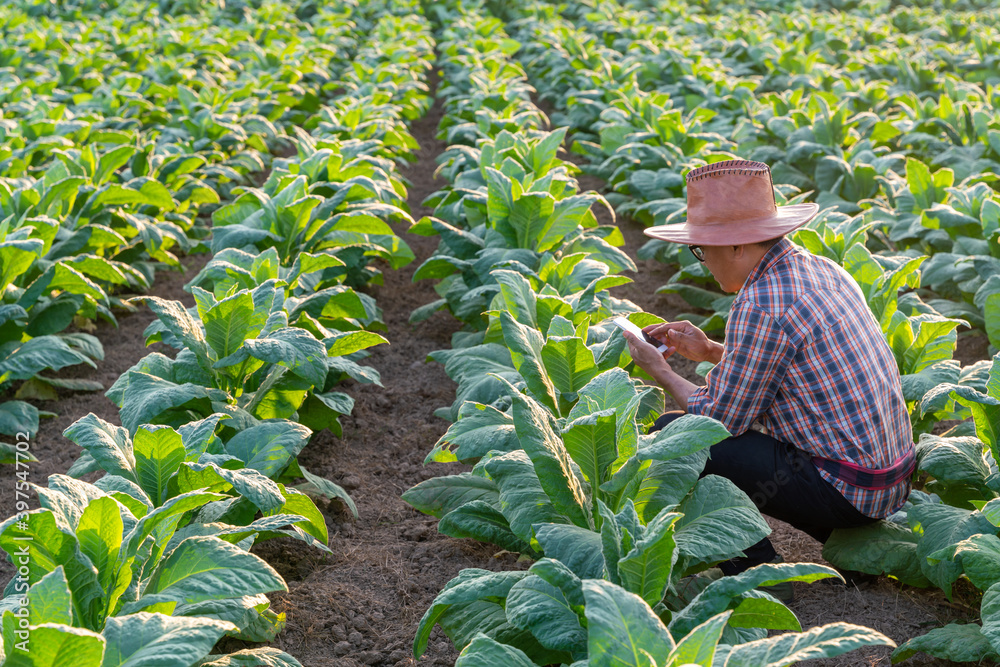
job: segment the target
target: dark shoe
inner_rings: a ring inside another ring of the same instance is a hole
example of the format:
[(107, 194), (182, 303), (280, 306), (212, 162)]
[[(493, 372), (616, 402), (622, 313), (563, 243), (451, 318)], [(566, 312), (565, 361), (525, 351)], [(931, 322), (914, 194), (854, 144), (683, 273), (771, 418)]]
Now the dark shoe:
[(862, 590), (877, 582), (879, 575), (875, 575), (857, 571), (846, 570), (831, 566), (844, 578), (844, 583), (835, 578), (826, 578), (821, 581), (829, 585), (845, 586), (849, 588), (857, 588)]

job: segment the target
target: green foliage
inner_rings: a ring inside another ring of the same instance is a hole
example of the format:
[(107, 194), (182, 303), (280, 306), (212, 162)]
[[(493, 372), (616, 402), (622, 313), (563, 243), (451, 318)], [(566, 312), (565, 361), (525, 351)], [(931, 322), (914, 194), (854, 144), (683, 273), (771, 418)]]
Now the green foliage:
[[(407, 0), (317, 7), (303, 2), (294, 10), (271, 0), (231, 3), (161, 2), (158, 9), (132, 3), (37, 3), (27, 0), (2, 7), (9, 48), (0, 57), (13, 85), (4, 87), (0, 171), (0, 384), (22, 383), (17, 398), (53, 398), (54, 388), (94, 389), (96, 383), (37, 375), (103, 357), (99, 342), (89, 335), (62, 333), (72, 323), (85, 327), (98, 316), (113, 322), (112, 307), (134, 305), (116, 293), (148, 288), (156, 265), (181, 266), (174, 252), (203, 249), (205, 215), (212, 212), (218, 230), (211, 247), (220, 251), (193, 282), (194, 309), (152, 297), (145, 299), (158, 318), (146, 331), (148, 342), (164, 342), (178, 354), (147, 356), (108, 390), (121, 409), (122, 428), (88, 415), (65, 433), (85, 450), (70, 472), (77, 476), (104, 472), (95, 485), (57, 474), (36, 491), (42, 508), (0, 523), (0, 546), (14, 558), (29, 543), (28, 594), (12, 580), (1, 603), (4, 663), (28, 665), (300, 665), (294, 658), (274, 648), (247, 649), (228, 655), (211, 653), (223, 637), (254, 643), (271, 642), (284, 625), (284, 615), (273, 612), (265, 593), (287, 589), (280, 575), (249, 550), (257, 540), (288, 535), (328, 551), (326, 520), (309, 495), (340, 498), (357, 514), (344, 489), (301, 468), (295, 459), (315, 428), (340, 428), (335, 418), (352, 410), (353, 401), (332, 388), (345, 377), (378, 383), (378, 373), (357, 363), (367, 348), (387, 341), (369, 329), (384, 328), (373, 299), (350, 288), (379, 281), (378, 260), (399, 268), (413, 255), (386, 222), (407, 221), (404, 180), (393, 170), (418, 147), (404, 125), (428, 109), (426, 74), (433, 46), (426, 21)], [(0, 431), (37, 431), (38, 411), (20, 400), (0, 405)], [(30, 654), (18, 647), (17, 631), (31, 630)], [(295, 145), (298, 159), (270, 160)]]
[(12, 557), (27, 559), (27, 620), (32, 640), (29, 654), (15, 647), (15, 612), (20, 613), (23, 589), (15, 589), (13, 579), (2, 599), (4, 648), (11, 664), (65, 664), (58, 658), (72, 652), (74, 664), (120, 664), (169, 651), (170, 665), (189, 666), (204, 658), (224, 634), (253, 641), (269, 641), (284, 626), (284, 615), (271, 612), (265, 593), (286, 588), (284, 581), (271, 567), (247, 550), (261, 531), (303, 519), (282, 514), (266, 528), (254, 524), (238, 530), (215, 519), (196, 521), (195, 516), (222, 517), (214, 508), (225, 505), (226, 496), (201, 489), (176, 494), (158, 506), (126, 493), (127, 486), (106, 476), (97, 486), (54, 474), (47, 489), (37, 488), (42, 508), (0, 523), (0, 547)]
[[(755, 614), (760, 627), (780, 627), (789, 610), (767, 597), (751, 597), (745, 592), (760, 582), (811, 580), (832, 574), (820, 566), (761, 566), (741, 575), (712, 583), (687, 608), (699, 610), (701, 622), (691, 626), (691, 614), (667, 622), (644, 599), (606, 580), (574, 578), (560, 572), (557, 562), (542, 560), (528, 571), (497, 574), (478, 570), (465, 570), (441, 593), (422, 620), (414, 653), (422, 654), (424, 628), (436, 621), (448, 628), (461, 628), (471, 614), (484, 613), (487, 600), (506, 594), (506, 620), (495, 616), (489, 627), (472, 636), (458, 632), (450, 636), (464, 648), (455, 665), (474, 666), (492, 664), (535, 665), (559, 655), (552, 650), (570, 651), (571, 658), (562, 661), (579, 660), (598, 665), (675, 666), (688, 665), (788, 665), (807, 659), (837, 656), (864, 646), (894, 644), (892, 640), (872, 630), (843, 623), (825, 625), (802, 632), (759, 638), (734, 645), (732, 630), (748, 602), (767, 603)], [(540, 646), (527, 647), (516, 631), (529, 629)], [(714, 590), (724, 582), (728, 591)]]
[[(379, 334), (358, 329), (359, 323), (350, 317), (353, 330), (335, 332), (325, 328), (322, 317), (346, 312), (363, 318), (366, 310), (352, 291), (339, 293), (336, 287), (319, 296), (325, 303), (311, 297), (301, 300), (287, 299), (283, 282), (268, 278), (253, 290), (230, 288), (222, 299), (197, 287), (192, 288), (197, 305), (191, 313), (178, 302), (145, 298), (158, 319), (146, 329), (147, 343), (164, 342), (180, 351), (174, 360), (154, 352), (120, 377), (106, 394), (120, 407), (123, 425), (133, 433), (141, 423), (180, 425), (219, 411), (233, 417), (231, 427), (238, 431), (268, 419), (294, 419), (301, 408), (310, 410), (302, 422), (313, 428), (338, 428), (337, 415), (350, 410), (350, 401), (330, 389), (346, 374), (377, 383), (378, 377), (345, 357), (371, 346), (386, 342)], [(290, 318), (295, 318), (296, 326), (288, 326)], [(355, 297), (352, 304), (341, 296)], [(309, 315), (310, 306), (317, 317)]]
[(938, 586), (950, 597), (953, 584), (962, 576), (985, 593), (981, 603), (981, 624), (948, 625), (906, 642), (894, 654), (894, 662), (921, 651), (940, 658), (959, 661), (987, 659), (997, 654), (995, 626), (1000, 618), (1000, 607), (995, 603), (996, 568), (1000, 566), (1000, 515), (1000, 488), (996, 472), (999, 453), (997, 435), (998, 377), (1000, 362), (995, 356), (986, 379), (981, 381), (982, 392), (971, 386), (944, 382), (926, 393), (919, 406), (921, 414), (964, 408), (972, 413), (976, 435), (922, 435), (917, 446), (917, 467), (922, 490), (913, 491), (906, 506), (889, 520), (860, 529), (836, 531), (824, 548), (824, 557), (839, 567), (877, 574), (886, 573), (914, 586)]

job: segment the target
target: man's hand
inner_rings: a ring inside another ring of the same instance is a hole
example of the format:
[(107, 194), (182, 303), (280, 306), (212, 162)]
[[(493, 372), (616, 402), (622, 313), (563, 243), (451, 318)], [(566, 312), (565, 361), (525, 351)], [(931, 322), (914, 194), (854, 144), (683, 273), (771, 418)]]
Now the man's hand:
[(636, 364), (644, 370), (672, 396), (682, 410), (687, 410), (687, 401), (691, 394), (696, 388), (694, 384), (675, 373), (666, 360), (676, 349), (669, 346), (665, 352), (660, 353), (657, 348), (632, 334), (626, 331), (623, 335), (627, 342), (630, 354)]
[(709, 361), (717, 364), (721, 359), (724, 348), (721, 344), (709, 340), (704, 332), (687, 321), (678, 321), (650, 325), (643, 328), (646, 333), (661, 341), (670, 348), (688, 359), (696, 362)]
[(665, 370), (670, 371), (670, 367), (666, 360), (676, 350), (668, 345), (668, 349), (662, 353), (654, 346), (626, 331), (622, 333), (627, 342), (630, 354), (637, 365), (653, 377), (656, 378), (659, 373)]

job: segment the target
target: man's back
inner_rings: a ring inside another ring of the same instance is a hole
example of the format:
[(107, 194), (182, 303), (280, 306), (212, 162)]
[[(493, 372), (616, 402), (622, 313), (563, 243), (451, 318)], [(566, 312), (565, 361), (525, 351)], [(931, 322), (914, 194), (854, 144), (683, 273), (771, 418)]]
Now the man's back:
[[(809, 454), (870, 469), (887, 468), (912, 448), (912, 433), (894, 358), (856, 283), (839, 266), (782, 240), (767, 252), (747, 280), (732, 307), (722, 362), (708, 375), (708, 386), (690, 397), (688, 411), (718, 418), (735, 434), (745, 431), (754, 420), (762, 421), (776, 440), (792, 443)], [(821, 474), (867, 516), (886, 516), (904, 503), (909, 491), (904, 484), (891, 489), (861, 489), (850, 485), (821, 469)]]

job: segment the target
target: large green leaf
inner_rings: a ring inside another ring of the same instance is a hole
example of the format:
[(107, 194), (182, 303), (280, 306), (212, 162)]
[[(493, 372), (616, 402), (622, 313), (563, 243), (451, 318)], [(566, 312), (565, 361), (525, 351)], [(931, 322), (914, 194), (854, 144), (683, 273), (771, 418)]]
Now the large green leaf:
[[(491, 406), (473, 402), (466, 402), (461, 407), (458, 420), (452, 424), (425, 459), (425, 463), (434, 462), (474, 461), (479, 459), (492, 450), (496, 450), (505, 452), (520, 448), (512, 417)], [(455, 445), (453, 449), (448, 445)]]
[(637, 456), (641, 460), (667, 461), (689, 455), (717, 444), (731, 435), (721, 423), (709, 417), (686, 414), (670, 423), (661, 430), (650, 436), (643, 437)]
[(208, 663), (203, 663), (200, 667), (302, 667), (301, 663), (292, 656), (273, 647), (260, 647), (252, 649), (244, 649), (221, 657)]
[[(613, 368), (598, 375), (579, 392), (581, 400), (569, 415), (570, 419), (574, 419), (585, 414), (612, 409), (618, 413), (625, 411), (637, 392), (632, 380), (626, 371), (620, 368)], [(584, 397), (591, 400), (585, 402)]]
[[(68, 665), (75, 667), (103, 667), (109, 663), (101, 661), (105, 654), (105, 639), (99, 635), (87, 630), (54, 623), (30, 628), (30, 638), (26, 651), (18, 647), (18, 640), (12, 638), (13, 649), (6, 657), (4, 664), (10, 667), (62, 667)], [(11, 628), (9, 634), (13, 635), (13, 626), (16, 622), (12, 613), (4, 613), (4, 627), (5, 645), (7, 642), (8, 624)]]
[(742, 598), (745, 594), (761, 586), (768, 586), (787, 581), (797, 581), (812, 582), (820, 579), (839, 576), (832, 568), (812, 563), (784, 563), (759, 565), (734, 576), (729, 576), (713, 581), (695, 597), (688, 606), (676, 613), (670, 623), (670, 632), (677, 639), (684, 637), (698, 625), (706, 621), (713, 616), (726, 610), (734, 599)]
[(175, 408), (191, 408), (206, 416), (212, 412), (212, 400), (225, 400), (226, 394), (222, 391), (210, 389), (191, 383), (178, 384), (149, 374), (130, 370), (127, 374), (127, 385), (123, 395), (119, 413), (122, 424), (130, 433), (134, 433), (140, 425), (158, 423), (160, 416)]
[(64, 436), (81, 447), (100, 464), (101, 468), (111, 475), (119, 475), (133, 482), (138, 482), (135, 472), (135, 459), (131, 441), (126, 429), (109, 423), (91, 413), (74, 422), (63, 432)]
[(529, 554), (535, 554), (528, 541), (522, 539), (512, 531), (510, 525), (504, 515), (492, 505), (481, 500), (472, 500), (447, 513), (439, 522), (438, 529), (442, 534), (457, 538), (471, 538), (480, 541), (494, 544), (508, 551)]
[(554, 387), (562, 394), (575, 394), (590, 382), (599, 372), (593, 352), (582, 339), (575, 336), (550, 336), (541, 350), (542, 361)]
[(19, 276), (26, 274), (31, 266), (42, 254), (44, 247), (44, 242), (39, 239), (25, 239), (23, 240), (8, 240), (0, 243), (0, 285), (4, 290), (9, 285)]
[(595, 193), (584, 193), (569, 196), (555, 203), (551, 213), (543, 222), (541, 227), (537, 232), (536, 249), (540, 251), (550, 250), (560, 245), (565, 241), (566, 237), (583, 225), (586, 215), (594, 203), (601, 202), (608, 206), (604, 198)]
[(546, 557), (559, 561), (581, 579), (602, 577), (605, 565), (600, 533), (573, 525), (557, 524), (536, 524), (534, 527), (537, 541), (541, 545)]
[(725, 663), (725, 667), (785, 667), (805, 660), (835, 657), (865, 646), (886, 645), (894, 647), (895, 643), (889, 638), (869, 628), (843, 623), (834, 623), (814, 628), (800, 633), (789, 633), (737, 645), (732, 648)]
[(455, 605), (442, 614), (439, 622), (444, 632), (460, 650), (471, 642), (477, 634), (482, 633), (501, 643), (512, 646), (516, 646), (526, 655), (537, 664), (558, 664), (570, 661), (570, 654), (543, 648), (531, 633), (512, 626), (507, 621), (505, 611), (500, 601), (489, 599), (482, 599)]
[(134, 146), (124, 145), (118, 145), (104, 152), (100, 157), (92, 180), (95, 185), (101, 185), (112, 176), (112, 174), (127, 163), (138, 149)]
[(631, 550), (618, 561), (618, 569), (623, 587), (643, 598), (650, 606), (654, 606), (662, 600), (675, 562), (678, 556), (674, 536), (674, 527), (681, 515), (663, 511), (646, 526), (645, 533), (635, 543)]
[(989, 464), (984, 456), (984, 446), (976, 437), (943, 437), (923, 433), (917, 446), (917, 469), (926, 472), (937, 480), (949, 486), (962, 484), (989, 495), (985, 482), (991, 473)]
[(144, 177), (139, 177), (122, 184), (111, 183), (101, 190), (99, 195), (90, 202), (92, 206), (105, 205), (151, 205), (166, 211), (174, 210), (175, 203), (168, 189), (158, 181)]
[(984, 660), (1000, 660), (1000, 654), (991, 645), (988, 639), (983, 634), (979, 625), (973, 624), (959, 624), (953, 623), (942, 627), (933, 629), (926, 634), (914, 637), (898, 647), (892, 654), (892, 660), (894, 664), (905, 660), (919, 652), (923, 652), (936, 657), (954, 662), (971, 662), (980, 663)]
[(179, 544), (165, 559), (160, 562), (150, 576), (142, 596), (135, 605), (136, 610), (167, 601), (189, 604), (217, 598), (233, 598), (287, 589), (281, 576), (262, 559), (216, 537), (191, 537)]
[(823, 547), (823, 557), (831, 563), (842, 569), (878, 575), (885, 574), (893, 576), (907, 584), (922, 587), (928, 586), (930, 582), (924, 574), (917, 553), (918, 536), (908, 526), (886, 521), (882, 521), (856, 528), (835, 530)]
[(112, 609), (123, 587), (119, 579), (125, 573), (118, 570), (118, 559), (124, 533), (124, 524), (121, 512), (121, 505), (110, 496), (93, 499), (83, 511), (76, 529), (76, 533), (80, 548), (97, 570), (98, 581), (105, 593), (106, 610)]
[(698, 665), (704, 667), (712, 667), (718, 644), (732, 612), (723, 612), (710, 618), (695, 628), (678, 642), (665, 664), (672, 665)]
[(920, 503), (909, 510), (907, 516), (910, 526), (922, 533), (918, 542), (916, 551), (923, 573), (950, 598), (952, 585), (962, 573), (961, 565), (950, 560), (928, 561), (928, 556), (968, 538), (981, 533), (995, 533), (995, 527), (980, 513), (936, 503)]
[(235, 631), (237, 627), (230, 623), (208, 618), (171, 617), (158, 613), (139, 612), (131, 615), (109, 618), (102, 634), (107, 642), (107, 646), (102, 667), (189, 667), (208, 655), (214, 645), (225, 633)]
[(455, 663), (455, 667), (495, 667), (499, 665), (510, 667), (534, 667), (535, 663), (526, 655), (515, 647), (500, 643), (480, 633), (462, 651)]
[(696, 454), (667, 461), (653, 461), (644, 469), (639, 471), (638, 482), (630, 496), (639, 515), (646, 523), (667, 506), (679, 504), (694, 487), (698, 481), (708, 456), (706, 449)]
[(23, 401), (6, 401), (0, 404), (0, 434), (11, 436), (16, 436), (20, 433), (25, 433), (27, 438), (34, 438), (37, 433), (39, 424), (39, 412), (36, 407)]
[(199, 313), (205, 328), (205, 340), (215, 353), (217, 360), (233, 355), (246, 339), (255, 337), (260, 330), (260, 326), (254, 319), (254, 307), (253, 298), (250, 292), (243, 290), (224, 299), (201, 312), (199, 307)]
[[(937, 386), (926, 394), (921, 402), (921, 415), (943, 409), (949, 398), (971, 410), (976, 429), (976, 433), (980, 440), (989, 447), (994, 459), (1000, 461), (1000, 398), (981, 393), (972, 387), (949, 384)], [(998, 362), (994, 359), (993, 368), (997, 368)], [(991, 370), (991, 377), (997, 374)]]
[(27, 567), (26, 583), (33, 585), (61, 565), (73, 596), (73, 618), (78, 625), (93, 627), (96, 623), (91, 612), (92, 602), (103, 594), (98, 580), (96, 569), (82, 553), (74, 535), (59, 525), (53, 512), (46, 509), (29, 511), (27, 515), (10, 517), (0, 525), (0, 547), (12, 557), (17, 565)]
[(1000, 583), (994, 583), (984, 593), (981, 605), (981, 616), (983, 625), (982, 630), (983, 635), (988, 639), (993, 650), (1000, 655)]
[(577, 418), (565, 426), (562, 434), (564, 446), (569, 455), (578, 466), (591, 487), (592, 493), (592, 502), (596, 508), (598, 494), (593, 493), (607, 478), (610, 467), (619, 458), (616, 446), (616, 416), (613, 410), (606, 410)]
[(987, 520), (991, 522), (995, 526), (1000, 527), (1000, 498), (997, 498), (977, 506)]
[(511, 389), (515, 429), (521, 444), (531, 461), (540, 484), (556, 510), (577, 526), (593, 527), (593, 520), (588, 507), (588, 500), (581, 483), (573, 469), (572, 461), (560, 437), (553, 417), (543, 406), (529, 397)]
[(269, 609), (270, 603), (266, 595), (259, 595), (211, 600), (191, 604), (177, 605), (171, 616), (207, 617), (232, 623), (239, 628), (238, 638), (248, 641), (263, 642), (272, 641), (285, 626), (285, 615), (276, 613)]
[[(446, 374), (460, 385), (456, 397), (457, 406), (461, 406), (463, 401), (470, 400), (488, 404), (493, 402), (501, 392), (502, 382), (496, 376), (512, 379), (519, 376), (512, 361), (510, 352), (505, 346), (496, 344), (485, 344), (467, 348), (435, 351), (428, 357), (444, 364)], [(453, 411), (452, 419), (456, 419), (458, 411), (457, 407)], [(482, 399), (477, 401), (477, 394), (482, 394)]]
[(639, 597), (609, 582), (598, 580), (583, 581), (583, 590), (586, 601), (586, 615), (588, 622), (588, 647), (590, 667), (653, 667), (664, 664), (675, 645), (667, 629), (649, 606)]
[(35, 337), (20, 343), (13, 342), (5, 344), (2, 349), (2, 359), (0, 359), (0, 380), (28, 380), (45, 369), (58, 370), (72, 365), (85, 364), (96, 368), (96, 364), (86, 355), (72, 348), (63, 338), (51, 335)]
[(283, 471), (305, 446), (312, 434), (310, 430), (302, 425), (287, 421), (271, 421), (240, 431), (226, 445), (226, 452), (242, 460), (248, 468), (257, 470), (266, 476), (273, 478)]
[(539, 327), (536, 315), (536, 295), (527, 279), (517, 272), (497, 269), (489, 273), (500, 286), (500, 292), (506, 306), (503, 312), (508, 312), (515, 319), (522, 324), (535, 329)]
[(379, 334), (369, 331), (356, 331), (340, 332), (323, 341), (329, 356), (346, 356), (371, 347), (382, 344), (389, 344), (388, 340)]
[(761, 628), (771, 630), (790, 630), (796, 632), (802, 631), (801, 625), (794, 613), (782, 603), (775, 600), (764, 597), (765, 593), (757, 593), (762, 597), (753, 597), (754, 592), (749, 592), (745, 598), (735, 607), (729, 621), (729, 628)]
[(518, 537), (526, 542), (530, 542), (533, 525), (543, 523), (567, 523), (568, 519), (560, 513), (544, 490), (534, 467), (526, 452), (520, 449), (492, 458), (484, 466), (499, 492), (499, 508), (509, 523), (511, 529)]
[(676, 541), (681, 553), (703, 562), (725, 560), (738, 554), (770, 534), (770, 529), (751, 500), (729, 480), (715, 475), (709, 475), (699, 480), (692, 492), (681, 504), (678, 509), (683, 515), (676, 527)]
[(514, 199), (510, 207), (509, 215), (505, 221), (494, 221), (491, 217), (491, 221), (500, 229), (507, 227), (514, 232), (516, 242), (513, 247), (534, 249), (538, 243), (540, 234), (553, 214), (555, 201), (550, 193), (534, 192), (528, 192)]
[(612, 409), (616, 412), (617, 426), (617, 448), (620, 457), (630, 457), (636, 452), (638, 438), (636, 417), (640, 396), (627, 372), (617, 366), (601, 373), (579, 391), (579, 400), (570, 412), (569, 419), (576, 419), (586, 414)]
[[(956, 544), (954, 548), (954, 557), (960, 563), (963, 574), (980, 590), (984, 591), (1000, 583), (1000, 537), (994, 534), (978, 534)], [(942, 555), (942, 551), (932, 556), (932, 560), (938, 560)], [(952, 550), (945, 548), (944, 553)]]
[(187, 453), (179, 433), (170, 427), (145, 425), (137, 430), (133, 439), (133, 451), (136, 462), (136, 476), (139, 484), (157, 506), (166, 499), (168, 480), (177, 470), (186, 457)]
[(577, 653), (586, 649), (587, 633), (580, 623), (580, 619), (560, 589), (537, 576), (529, 576), (516, 583), (511, 589), (506, 599), (505, 608), (508, 622), (515, 627), (531, 632), (544, 647), (555, 650), (563, 650)]
[(907, 373), (917, 373), (937, 363), (950, 359), (954, 352), (957, 338), (955, 331), (957, 327), (964, 323), (959, 320), (951, 319), (928, 315), (914, 317), (910, 320), (911, 326), (916, 330), (913, 342), (908, 349), (904, 352), (900, 361), (900, 368)]
[(547, 558), (542, 558), (534, 563), (529, 571), (559, 589), (567, 601), (578, 614), (582, 612), (585, 605), (582, 589), (582, 580), (565, 565), (558, 560)]
[(451, 580), (439, 594), (420, 620), (414, 641), (413, 654), (418, 659), (424, 653), (433, 627), (452, 606), (490, 598), (506, 598), (513, 586), (520, 580), (530, 575), (526, 571), (494, 572), (478, 569), (463, 569), (456, 578)]
[(555, 389), (545, 367), (542, 357), (544, 342), (542, 334), (533, 328), (520, 324), (508, 311), (501, 311), (500, 317), (504, 340), (509, 352), (515, 368), (524, 380), (528, 390), (536, 400), (542, 402), (553, 415), (559, 415), (558, 403)]
[(133, 301), (146, 303), (158, 318), (161, 324), (188, 349), (195, 354), (199, 363), (207, 365), (209, 361), (208, 349), (204, 333), (200, 325), (179, 301), (171, 301), (149, 296), (151, 297), (138, 297)]
[(170, 491), (178, 494), (205, 488), (220, 492), (227, 491), (231, 488), (242, 497), (246, 498), (264, 513), (280, 508), (284, 504), (285, 500), (280, 491), (278, 484), (256, 470), (248, 468), (236, 470), (224, 468), (214, 463), (185, 463), (179, 467), (176, 477), (171, 481)]
[(226, 499), (228, 497), (221, 494), (201, 491), (191, 491), (169, 499), (160, 506), (147, 513), (126, 536), (125, 545), (126, 557), (134, 556), (148, 537), (152, 537), (158, 545), (155, 551), (162, 553), (184, 515), (188, 512), (214, 501)]
[(457, 475), (435, 477), (424, 481), (402, 493), (402, 500), (422, 512), (440, 518), (452, 510), (472, 500), (482, 500), (491, 505), (500, 506), (500, 501), (497, 485), (491, 480), (471, 473), (461, 473)]
[(293, 488), (288, 488), (279, 483), (279, 488), (285, 499), (284, 503), (279, 507), (264, 511), (265, 516), (273, 516), (279, 514), (303, 516), (308, 521), (296, 525), (293, 529), (298, 528), (312, 536), (318, 542), (315, 546), (326, 549), (329, 537), (325, 518), (312, 499), (307, 495)]
[(324, 386), (327, 370), (326, 360), (327, 351), (324, 345), (309, 332), (295, 327), (285, 327), (272, 332), (263, 338), (246, 340), (237, 352), (216, 362), (215, 368), (223, 368), (241, 364), (249, 357), (268, 363), (282, 365), (315, 386)]
[(35, 626), (50, 623), (66, 625), (72, 625), (72, 595), (63, 568), (59, 566), (30, 588), (27, 593), (28, 609), (28, 623)]

